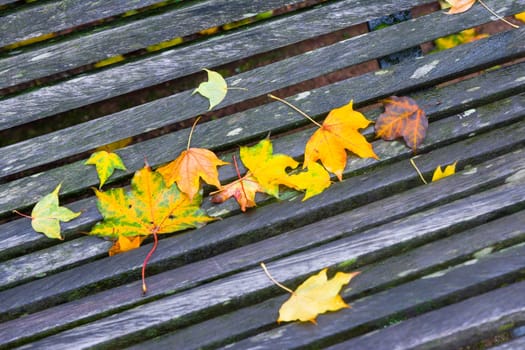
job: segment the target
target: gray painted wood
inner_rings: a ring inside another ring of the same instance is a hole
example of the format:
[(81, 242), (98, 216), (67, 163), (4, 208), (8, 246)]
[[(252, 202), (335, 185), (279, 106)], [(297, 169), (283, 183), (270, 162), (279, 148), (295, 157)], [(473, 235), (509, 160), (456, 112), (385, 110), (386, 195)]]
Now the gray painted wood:
[[(440, 240), (435, 241), (396, 256), (379, 261), (370, 265), (361, 266), (360, 262), (356, 261), (352, 264), (342, 264), (338, 269), (362, 271), (359, 276), (358, 283), (352, 283), (351, 288), (345, 288), (343, 293), (346, 300), (354, 300), (364, 295), (374, 294), (384, 290), (430, 274), (434, 277), (445, 275), (442, 270), (443, 266), (464, 265), (472, 264), (472, 260), (464, 260), (476, 256), (479, 260), (487, 256), (481, 256), (480, 251), (487, 251), (493, 248), (490, 244), (498, 244), (498, 239), (511, 241), (523, 235), (523, 228), (518, 227), (525, 221), (524, 212), (519, 212)], [(254, 305), (247, 306), (238, 310), (190, 326), (138, 345), (142, 348), (147, 349), (155, 347), (162, 348), (170, 344), (178, 348), (195, 349), (218, 344), (226, 344), (229, 339), (239, 339), (277, 326), (275, 322), (277, 311), (283, 301), (283, 297), (275, 297)], [(501, 232), (501, 236), (494, 235), (494, 230)], [(235, 324), (235, 330), (231, 329), (231, 324)], [(209, 334), (203, 338), (201, 334)]]
[[(384, 254), (389, 254), (407, 244), (415, 244), (445, 236), (456, 228), (482, 223), (493, 213), (495, 208), (503, 209), (502, 205), (514, 205), (524, 200), (525, 189), (522, 183), (510, 183), (496, 189), (488, 191), (418, 214), (366, 231), (267, 264), (274, 277), (293, 288), (297, 283), (308, 275), (325, 267), (332, 266), (350, 259), (365, 259)], [(157, 300), (153, 303), (143, 305), (61, 333), (43, 340), (43, 345), (52, 343), (58, 348), (66, 346), (66, 342), (72, 342), (68, 346), (84, 347), (99, 345), (113, 345), (132, 344), (134, 339), (141, 339), (147, 329), (152, 335), (156, 327), (172, 328), (184, 325), (192, 321), (192, 315), (213, 307), (228, 309), (232, 303), (237, 304), (250, 300), (254, 300), (256, 292), (262, 293), (269, 288), (275, 289), (259, 267), (173, 295)], [(281, 346), (280, 340), (285, 339), (287, 326), (282, 328), (286, 331), (271, 339), (271, 344), (283, 349), (290, 346)], [(345, 220), (325, 230), (345, 230), (344, 225), (352, 225)], [(298, 342), (306, 341), (312, 338), (313, 333), (309, 336), (299, 337)], [(462, 286), (468, 285), (468, 281), (463, 281)], [(437, 218), (448, 217), (446, 221)], [(420, 289), (412, 292), (419, 293)], [(407, 299), (411, 299), (408, 292)], [(121, 327), (122, 323), (128, 326)]]
[[(101, 120), (95, 120), (5, 147), (0, 150), (4, 156), (0, 161), (1, 177), (15, 173), (96, 148), (102, 144), (106, 144), (165, 125), (169, 116), (171, 123), (195, 116), (205, 111), (196, 103), (197, 99), (189, 90), (181, 93), (105, 117)], [(350, 96), (358, 103), (368, 102), (395, 93), (401, 94), (408, 89), (412, 89), (445, 80), (455, 74), (465, 73), (495, 64), (504, 59), (525, 53), (525, 29), (522, 28), (497, 35), (477, 44), (475, 53), (468, 44), (408, 63), (402, 64), (393, 68), (396, 75), (366, 74), (347, 81), (354, 88), (346, 93), (346, 99)], [(238, 83), (229, 85), (248, 86), (257, 95), (277, 89), (302, 80), (304, 67), (312, 66), (319, 61), (319, 56), (309, 64), (311, 54), (300, 58), (296, 57), (260, 68), (232, 77)], [(235, 103), (251, 95), (245, 91), (228, 94)], [(84, 141), (75, 148), (71, 147), (79, 137)], [(276, 77), (269, 82), (260, 78), (261, 76)], [(42, 144), (46, 145), (46, 157), (42, 156)], [(165, 116), (152, 121), (151, 116)], [(319, 88), (315, 93), (320, 93), (324, 88)], [(463, 57), (454, 61), (453, 57)], [(293, 79), (294, 74), (299, 81)], [(369, 86), (364, 90), (362, 86)]]
[[(325, 7), (289, 18), (284, 18), (253, 29), (230, 34), (222, 37), (217, 37), (203, 43), (183, 48), (167, 51), (162, 54), (92, 74), (83, 75), (53, 86), (45, 87), (4, 101), (0, 106), (0, 115), (3, 120), (12, 120), (16, 116), (16, 123), (25, 123), (130, 92), (200, 71), (204, 67), (210, 68), (294, 43), (304, 39), (310, 38), (365, 21), (383, 14), (387, 11), (395, 11), (400, 9), (399, 1), (383, 1), (381, 7), (369, 2), (359, 7), (349, 6), (348, 2), (338, 4), (336, 7)], [(252, 85), (249, 91), (239, 95), (249, 99), (249, 94), (265, 94)], [(415, 6), (413, 1), (403, 0), (404, 8)], [(204, 113), (208, 106), (203, 102), (197, 113)], [(299, 81), (307, 80), (308, 73), (305, 69)], [(362, 62), (356, 55), (348, 55), (353, 61)], [(155, 119), (162, 118), (164, 113), (159, 113)], [(345, 66), (343, 61), (339, 61), (338, 66)], [(319, 69), (315, 63), (310, 69)], [(336, 63), (327, 61), (329, 67)], [(311, 31), (305, 31), (304, 27), (309, 27)], [(387, 54), (388, 50), (378, 48)], [(197, 102), (187, 103), (194, 106)], [(339, 22), (338, 28), (333, 26)], [(7, 126), (0, 124), (3, 129)]]
[(0, 23), (0, 30), (3, 34), (0, 40), (0, 46), (3, 46), (49, 33), (57, 32), (66, 29), (124, 13), (124, 12), (145, 7), (160, 2), (157, 0), (136, 0), (123, 2), (117, 0), (95, 1), (71, 0), (67, 1), (58, 1), (46, 2), (5, 16)]
[[(332, 350), (355, 349), (429, 349), (458, 348), (483, 335), (487, 337), (498, 332), (498, 328), (513, 323), (523, 323), (525, 319), (525, 304), (520, 297), (525, 291), (525, 282), (521, 282), (489, 292), (400, 323), (391, 327), (341, 343), (328, 349)], [(388, 338), (388, 345), (384, 342)], [(480, 305), (487, 305), (481, 308)]]

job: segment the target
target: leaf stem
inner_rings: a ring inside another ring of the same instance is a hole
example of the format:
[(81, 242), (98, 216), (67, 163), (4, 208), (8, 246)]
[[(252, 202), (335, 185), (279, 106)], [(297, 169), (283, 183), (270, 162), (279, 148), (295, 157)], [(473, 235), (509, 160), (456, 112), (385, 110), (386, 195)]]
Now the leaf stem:
[(320, 128), (322, 128), (322, 125), (316, 121), (310, 116), (298, 108), (287, 101), (271, 94), (266, 95), (269, 97), (285, 104), (299, 113), (313, 123)]
[(423, 176), (419, 169), (416, 165), (413, 159), (414, 158), (410, 158), (410, 162), (418, 174), (421, 180), (422, 180), (424, 184), (428, 184), (428, 183)]
[(156, 230), (154, 230), (153, 234), (154, 240), (154, 244), (153, 246), (147, 255), (143, 263), (142, 270), (142, 292), (144, 296), (147, 292), (147, 286), (145, 280), (145, 273), (147, 264), (149, 261), (151, 257), (157, 248), (158, 244), (158, 238)]
[(232, 155), (232, 157), (234, 165), (238, 178), (240, 182), (241, 188), (245, 197), (247, 197), (247, 196), (242, 179), (238, 165), (235, 155)]
[(17, 210), (13, 210), (13, 212), (21, 216), (26, 218), (33, 219), (33, 217), (29, 215), (22, 213)]
[(270, 274), (266, 266), (262, 261), (260, 264), (260, 265), (269, 279), (276, 285), (286, 291), (292, 294), (295, 294), (295, 292), (287, 287), (283, 285), (273, 278)]
[(192, 126), (191, 131), (190, 129), (190, 134), (188, 139), (187, 148), (186, 150), (189, 150), (191, 142), (191, 141), (196, 125), (201, 118), (201, 116), (199, 116), (195, 121)]
[(227, 90), (239, 90), (248, 91), (248, 89), (247, 88), (239, 87), (227, 87)]
[(514, 28), (519, 28), (519, 26), (509, 22), (489, 7), (481, 0), (479, 0), (479, 3), (492, 14), (498, 18), (498, 19), (511, 26)]

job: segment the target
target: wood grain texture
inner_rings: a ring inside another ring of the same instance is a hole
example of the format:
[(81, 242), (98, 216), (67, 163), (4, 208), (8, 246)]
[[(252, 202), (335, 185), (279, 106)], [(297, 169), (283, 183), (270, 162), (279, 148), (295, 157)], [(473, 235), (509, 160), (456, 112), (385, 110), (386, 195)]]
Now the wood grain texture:
[(525, 337), (521, 337), (510, 341), (509, 342), (498, 345), (491, 348), (493, 350), (508, 350), (521, 349), (525, 348)]
[[(205, 106), (199, 106), (189, 90), (181, 93), (105, 117), (101, 120), (95, 120), (25, 141), (1, 148), (0, 152), (4, 155), (0, 162), (0, 177), (2, 177), (96, 148), (102, 144), (106, 144), (164, 126), (166, 122), (172, 123), (189, 118), (204, 112)], [(477, 45), (475, 58), (469, 44), (460, 46), (416, 61), (399, 65), (393, 68), (395, 75), (381, 74), (368, 74), (344, 81), (354, 88), (346, 91), (345, 101), (351, 95), (356, 103), (371, 102), (375, 99), (385, 97), (395, 92), (400, 94), (408, 90), (443, 81), (455, 74), (463, 74), (489, 66), (514, 56), (525, 54), (525, 29), (521, 28), (491, 37)], [(238, 83), (232, 85), (250, 86), (250, 91), (257, 91), (256, 95), (272, 91), (294, 82), (294, 74), (302, 81), (304, 67), (313, 66), (296, 57), (231, 77)], [(236, 102), (252, 95), (243, 91), (237, 91), (228, 95)], [(417, 72), (430, 67), (426, 75), (414, 77)], [(82, 145), (71, 147), (79, 137), (83, 139)], [(284, 62), (294, 61), (298, 66), (293, 69)], [(46, 156), (42, 156), (42, 144), (46, 145)], [(322, 106), (326, 106), (335, 96), (330, 96)], [(268, 81), (259, 79), (262, 76), (275, 78)], [(462, 60), (453, 60), (457, 56), (462, 56)], [(321, 93), (323, 87), (314, 92)], [(359, 88), (368, 85), (370, 89)], [(309, 60), (311, 55), (303, 57)], [(334, 105), (339, 106), (349, 101)], [(485, 53), (479, 58), (480, 52)], [(154, 165), (157, 161), (152, 159)]]
[[(400, 323), (377, 332), (341, 343), (327, 349), (334, 350), (340, 350), (354, 348), (361, 349), (426, 349), (430, 350), (448, 348), (458, 348), (467, 344), (482, 333), (485, 337), (498, 333), (498, 329), (510, 323), (518, 324), (525, 322), (525, 305), (520, 297), (525, 290), (525, 282), (521, 282), (489, 292)], [(385, 344), (385, 339), (389, 339), (389, 344)], [(479, 307), (484, 304), (487, 307)]]
[(91, 33), (57, 43), (50, 43), (42, 47), (0, 60), (0, 89), (66, 71), (114, 56), (124, 54), (145, 48), (151, 45), (196, 33), (202, 30), (240, 20), (267, 11), (299, 3), (304, 0), (277, 0), (249, 2), (238, 0), (215, 0), (193, 4), (157, 15), (146, 17), (133, 22), (101, 30), (97, 28)]
[(3, 34), (0, 40), (0, 46), (3, 46), (49, 33), (52, 33), (113, 16), (132, 10), (139, 9), (160, 2), (157, 0), (136, 0), (125, 2), (116, 0), (94, 1), (71, 0), (69, 1), (54, 1), (48, 2), (27, 8), (3, 17), (0, 23), (0, 30)]
[[(399, 320), (405, 314), (413, 314), (414, 312), (431, 309), (433, 305), (440, 305), (447, 300), (454, 301), (470, 296), (469, 291), (477, 290), (481, 292), (499, 286), (499, 283), (513, 280), (524, 266), (524, 258), (519, 256), (523, 251), (523, 245), (511, 251), (497, 253), (489, 258), (483, 259), (473, 265), (464, 265), (449, 271), (443, 275), (420, 279), (416, 280), (377, 294), (354, 301), (350, 299), (352, 307), (348, 312), (342, 312), (324, 315), (318, 319), (318, 327), (300, 324), (289, 324), (230, 345), (228, 349), (241, 349), (256, 345), (258, 349), (290, 348), (297, 346), (326, 346), (337, 339), (342, 340), (345, 333), (359, 326), (375, 327), (385, 325), (391, 320)], [(344, 298), (347, 291), (343, 291)], [(354, 282), (359, 281), (357, 276)]]
[[(253, 244), (214, 256), (209, 259), (168, 271), (150, 278), (148, 283), (152, 292), (147, 297), (155, 298), (167, 291), (182, 290), (219, 276), (237, 271), (244, 268), (256, 265), (258, 261), (266, 261), (277, 258), (284, 252), (288, 253), (306, 249), (341, 236), (340, 231), (325, 229), (334, 223), (345, 221), (352, 223), (353, 231), (357, 232), (373, 226), (383, 224), (409, 214), (474, 193), (493, 184), (501, 183), (506, 178), (525, 167), (523, 160), (516, 153), (479, 166), (476, 172), (451, 178), (440, 184), (442, 188), (452, 188), (447, 191), (425, 186), (354, 209), (350, 212), (303, 227)], [(80, 312), (82, 301), (71, 306), (56, 307), (60, 310), (72, 307), (76, 310), (70, 317), (61, 317), (62, 322), (71, 322), (71, 318), (75, 320), (91, 315), (94, 311), (104, 312), (146, 300), (137, 294), (129, 292), (139, 290), (139, 282), (133, 282), (129, 284), (88, 298), (91, 307), (87, 315)], [(84, 281), (78, 281), (79, 272), (74, 270), (57, 276), (56, 280), (70, 280), (65, 285), (79, 289)], [(40, 314), (36, 320), (39, 324), (33, 324), (26, 317), (22, 321), (29, 327), (43, 331), (50, 327), (43, 324), (48, 320)], [(345, 185), (336, 186), (330, 196), (334, 202), (336, 194), (345, 193), (355, 186), (352, 182)], [(506, 238), (503, 231), (499, 237), (500, 243), (521, 234), (513, 230), (515, 225), (508, 222), (506, 230), (511, 230)], [(6, 333), (25, 338), (29, 333), (15, 320), (13, 326), (21, 331), (10, 330)], [(32, 285), (24, 285), (19, 289), (38, 289), (42, 291), (40, 297), (45, 296), (45, 281), (38, 281)], [(188, 246), (180, 241), (170, 244), (169, 252), (174, 253), (175, 247), (184, 246), (187, 253), (196, 247)], [(285, 215), (290, 215), (283, 212), (284, 203), (269, 213), (280, 212)], [(63, 293), (64, 289), (52, 287), (51, 293)], [(56, 308), (43, 314), (55, 315), (59, 312)], [(480, 241), (487, 245), (491, 245), (494, 238)], [(137, 262), (140, 265), (140, 256), (144, 255), (144, 251), (136, 254)], [(191, 235), (183, 241), (196, 243)], [(25, 302), (30, 303), (36, 296), (28, 296)], [(521, 225), (520, 215), (512, 222)], [(107, 265), (107, 258), (96, 265)], [(185, 281), (178, 287), (174, 282), (178, 280)], [(505, 164), (505, 171), (497, 170)], [(477, 245), (472, 245), (470, 249), (476, 249)], [(399, 207), (400, 201), (406, 204)], [(187, 263), (192, 260), (185, 257)], [(63, 251), (59, 245), (58, 252)], [(94, 248), (86, 246), (86, 250)], [(498, 174), (503, 177), (498, 180)], [(90, 244), (87, 238), (85, 244)], [(278, 252), (274, 247), (280, 247)], [(168, 244), (163, 240), (162, 245)], [(164, 266), (166, 262), (159, 262)]]
[[(413, 1), (403, 0), (403, 4), (390, 0), (382, 2), (379, 7), (375, 2), (359, 7), (351, 6), (352, 1), (346, 1), (330, 7), (323, 7), (288, 18), (288, 17), (250, 29), (234, 33), (183, 48), (166, 51), (162, 54), (96, 73), (84, 75), (52, 86), (42, 88), (4, 101), (0, 106), (0, 115), (2, 123), (16, 116), (16, 123), (25, 123), (147, 87), (200, 71), (204, 67), (210, 68), (251, 56), (255, 54), (275, 49), (306, 39), (331, 32), (335, 29), (341, 29), (381, 15), (387, 11), (396, 11), (402, 6), (408, 8), (415, 5)], [(263, 95), (261, 91), (250, 88), (249, 93)], [(199, 114), (207, 110), (207, 105), (203, 101)], [(327, 61), (328, 67), (337, 63)], [(344, 65), (344, 61), (338, 61), (339, 66)], [(306, 80), (307, 76), (302, 76), (300, 81)], [(238, 96), (250, 97), (245, 93)], [(305, 32), (305, 26), (311, 29)], [(7, 126), (0, 124), (3, 129)], [(162, 112), (157, 117), (162, 117)]]
[[(512, 280), (524, 266), (523, 247), (518, 247), (512, 255), (508, 253), (498, 259), (490, 259), (490, 264), (479, 262), (473, 265), (466, 265), (434, 278), (420, 279), (356, 301), (350, 300), (353, 310), (320, 316), (318, 320), (318, 329), (312, 325), (288, 324), (271, 331), (262, 333), (255, 338), (234, 345), (233, 348), (243, 349), (255, 343), (262, 348), (286, 349), (296, 345), (307, 345), (317, 340), (321, 340), (349, 330), (356, 326), (384, 319), (399, 312), (406, 311), (448, 298), (463, 298), (469, 295), (469, 291), (480, 290), (492, 280)], [(216, 303), (227, 309), (229, 304), (240, 302), (238, 293), (246, 288), (245, 292), (266, 289), (271, 285), (260, 269), (249, 271), (200, 287), (194, 288), (190, 291), (161, 299), (152, 304), (148, 304), (49, 337), (34, 344), (40, 346), (52, 344), (60, 348), (67, 346), (68, 340), (78, 347), (83, 347), (103, 344), (117, 346), (133, 344), (133, 339), (143, 339), (145, 329), (149, 328), (150, 334), (154, 334), (155, 325), (170, 329), (184, 324), (182, 317), (185, 308), (188, 313), (203, 308), (203, 304)], [(301, 261), (290, 260), (283, 268), (304, 272), (299, 275), (283, 273), (278, 277), (289, 276), (303, 276), (303, 273), (318, 265), (313, 262), (309, 264)], [(282, 272), (274, 263), (269, 270)], [(342, 294), (346, 298), (346, 290)], [(211, 294), (204, 295), (206, 291)]]
[[(446, 238), (432, 242), (399, 255), (382, 260), (377, 263), (363, 266), (357, 261), (349, 266), (337, 268), (347, 270), (352, 269), (361, 271), (359, 279), (343, 292), (346, 300), (357, 300), (365, 291), (368, 295), (377, 293), (385, 289), (405, 283), (417, 277), (433, 273), (437, 277), (436, 269), (443, 269), (443, 266), (459, 265), (472, 254), (489, 247), (499, 239), (492, 233), (496, 230), (501, 233), (500, 239), (512, 241), (516, 238), (523, 236), (523, 229), (519, 227), (525, 218), (523, 212), (519, 212)], [(136, 346), (145, 349), (165, 347), (169, 344), (174, 344), (178, 348), (196, 349), (217, 344), (225, 344), (232, 339), (241, 339), (250, 334), (254, 334), (276, 326), (277, 311), (285, 298), (280, 296), (252, 305), (240, 309), (168, 334)], [(230, 324), (236, 324), (235, 330), (231, 329)], [(204, 339), (200, 334), (209, 334)], [(509, 227), (503, 231), (499, 231), (504, 227)], [(489, 239), (485, 244), (482, 239)], [(447, 256), (442, 256), (444, 251)]]

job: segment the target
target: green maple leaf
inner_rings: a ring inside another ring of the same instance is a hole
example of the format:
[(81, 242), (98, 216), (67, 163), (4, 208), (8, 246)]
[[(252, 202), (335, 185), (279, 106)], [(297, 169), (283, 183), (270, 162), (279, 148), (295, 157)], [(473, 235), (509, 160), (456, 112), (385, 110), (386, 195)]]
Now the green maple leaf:
[(106, 151), (100, 151), (92, 154), (91, 157), (83, 164), (90, 165), (96, 165), (96, 170), (100, 181), (99, 190), (106, 181), (113, 173), (115, 169), (126, 170), (126, 168), (118, 154), (114, 153), (110, 153)]
[(64, 239), (61, 235), (60, 221), (66, 222), (71, 220), (80, 215), (80, 212), (75, 213), (67, 208), (59, 206), (58, 194), (61, 186), (61, 184), (59, 184), (52, 193), (45, 196), (39, 201), (37, 203), (33, 209), (31, 214), (32, 226), (35, 231), (40, 232), (51, 238)]

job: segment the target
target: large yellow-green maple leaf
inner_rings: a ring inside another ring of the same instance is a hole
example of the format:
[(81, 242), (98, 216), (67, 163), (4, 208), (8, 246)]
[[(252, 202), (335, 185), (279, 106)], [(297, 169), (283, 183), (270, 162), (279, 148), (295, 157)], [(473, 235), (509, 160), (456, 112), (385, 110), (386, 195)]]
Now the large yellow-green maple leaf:
[(147, 166), (135, 173), (131, 185), (131, 190), (127, 193), (121, 188), (115, 188), (105, 192), (95, 190), (98, 200), (97, 206), (104, 219), (93, 227), (90, 234), (94, 235), (114, 237), (123, 236), (136, 236), (169, 233), (189, 228), (198, 227), (214, 219), (207, 216), (204, 211), (200, 209), (201, 196), (195, 196), (192, 201), (175, 186), (166, 187), (163, 178), (159, 173), (153, 171)]

